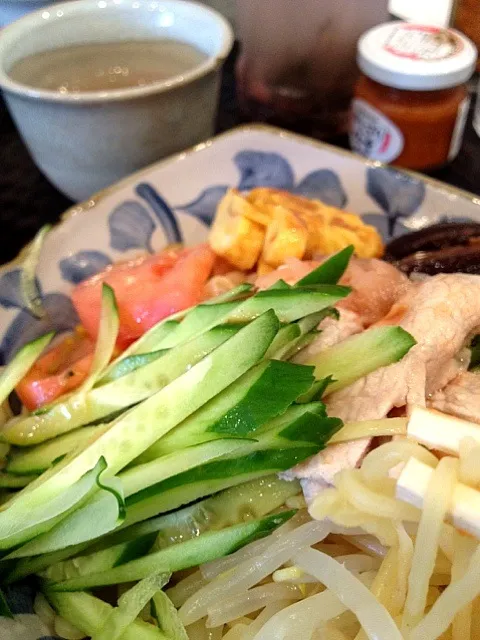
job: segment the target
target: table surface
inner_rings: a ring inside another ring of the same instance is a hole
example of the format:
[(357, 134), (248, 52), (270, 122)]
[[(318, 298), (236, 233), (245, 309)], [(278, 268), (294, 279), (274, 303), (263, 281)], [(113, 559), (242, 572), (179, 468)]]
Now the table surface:
[[(18, 252), (34, 235), (43, 224), (56, 222), (64, 210), (73, 203), (54, 188), (36, 167), (16, 130), (0, 95), (0, 264), (10, 260), (15, 257)], [(476, 134), (472, 126), (470, 114), (463, 146), (459, 155), (451, 165), (431, 174), (435, 177), (448, 183), (472, 192), (480, 196), (480, 139)], [(235, 51), (225, 65), (217, 124), (217, 131), (223, 131), (233, 127), (241, 122), (235, 98), (234, 78), (233, 74)], [(338, 140), (340, 146), (346, 146), (346, 140)]]

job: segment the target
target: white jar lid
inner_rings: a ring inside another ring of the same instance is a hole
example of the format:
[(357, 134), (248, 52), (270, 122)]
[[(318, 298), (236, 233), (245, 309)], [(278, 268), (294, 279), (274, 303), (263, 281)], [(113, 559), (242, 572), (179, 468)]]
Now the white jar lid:
[(434, 26), (419, 25), (405, 22), (392, 22), (369, 29), (359, 40), (357, 61), (362, 72), (372, 79), (387, 86), (401, 89), (421, 91), (443, 89), (460, 85), (469, 79), (474, 71), (477, 58), (477, 50), (473, 43), (465, 36), (457, 31)]

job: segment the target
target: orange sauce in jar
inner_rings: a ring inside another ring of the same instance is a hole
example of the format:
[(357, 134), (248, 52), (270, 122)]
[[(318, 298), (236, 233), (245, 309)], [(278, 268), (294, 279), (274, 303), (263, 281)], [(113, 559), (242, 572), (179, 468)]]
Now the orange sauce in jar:
[(352, 149), (372, 159), (411, 169), (423, 170), (440, 167), (454, 158), (460, 149), (469, 105), (469, 97), (466, 82), (474, 71), (477, 54), (475, 47), (466, 37), (452, 30), (435, 27), (396, 22), (373, 28), (360, 39), (358, 50), (358, 63), (363, 73), (357, 83), (353, 105), (350, 137)]
[(463, 112), (468, 106), (468, 92), (465, 84), (454, 88), (432, 91), (408, 91), (385, 86), (363, 75), (359, 80), (355, 94), (358, 99), (362, 99), (379, 110), (393, 123), (399, 128), (403, 135), (403, 148), (391, 164), (414, 169), (434, 168), (444, 165), (448, 160), (451, 152), (457, 120), (463, 116)]

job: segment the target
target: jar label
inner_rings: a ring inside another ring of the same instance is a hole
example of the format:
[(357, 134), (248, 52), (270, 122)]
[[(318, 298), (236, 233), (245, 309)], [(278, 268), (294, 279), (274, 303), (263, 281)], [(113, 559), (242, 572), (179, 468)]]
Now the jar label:
[(422, 26), (406, 24), (394, 29), (384, 45), (385, 50), (394, 55), (412, 60), (433, 61), (445, 60), (454, 56), (463, 49), (463, 43), (454, 33), (446, 29), (432, 26)]
[(400, 129), (381, 112), (364, 100), (358, 98), (353, 101), (352, 110), (352, 121), (350, 135), (350, 146), (356, 152), (371, 159), (387, 163), (391, 162), (401, 155), (404, 145), (404, 138)]
[(463, 140), (466, 123), (467, 121), (471, 98), (468, 96), (463, 100), (459, 106), (455, 125), (452, 136), (448, 158), (449, 161), (454, 159), (459, 153)]

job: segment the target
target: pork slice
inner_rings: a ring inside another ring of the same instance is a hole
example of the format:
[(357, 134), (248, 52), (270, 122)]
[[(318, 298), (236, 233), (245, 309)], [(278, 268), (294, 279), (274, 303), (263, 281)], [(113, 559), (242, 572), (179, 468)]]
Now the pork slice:
[(458, 374), (451, 382), (442, 389), (434, 393), (427, 402), (428, 406), (439, 411), (459, 417), (480, 424), (480, 374), (463, 371)]
[[(329, 396), (326, 401), (328, 415), (340, 417), (345, 422), (385, 418), (394, 407), (425, 406), (427, 396), (434, 394), (459, 375), (468, 363), (463, 355), (463, 347), (469, 337), (480, 325), (480, 276), (461, 274), (442, 274), (431, 278), (409, 290), (406, 296), (393, 306), (382, 324), (399, 324), (413, 335), (417, 343), (401, 361), (373, 372), (350, 386)], [(371, 445), (371, 439), (365, 439), (331, 446), (312, 458), (298, 465), (288, 472), (287, 477), (301, 479), (306, 497), (310, 499), (323, 487), (331, 484), (335, 475), (340, 469), (358, 467)]]
[(329, 414), (340, 417), (346, 421), (375, 419), (384, 418), (393, 407), (420, 405), (425, 406), (427, 397), (444, 387), (467, 366), (463, 348), (469, 337), (480, 325), (480, 276), (464, 274), (442, 274), (433, 277), (418, 286), (395, 305), (381, 324), (398, 324), (414, 336), (417, 343), (400, 362), (380, 369), (344, 389), (329, 396), (327, 403)]

